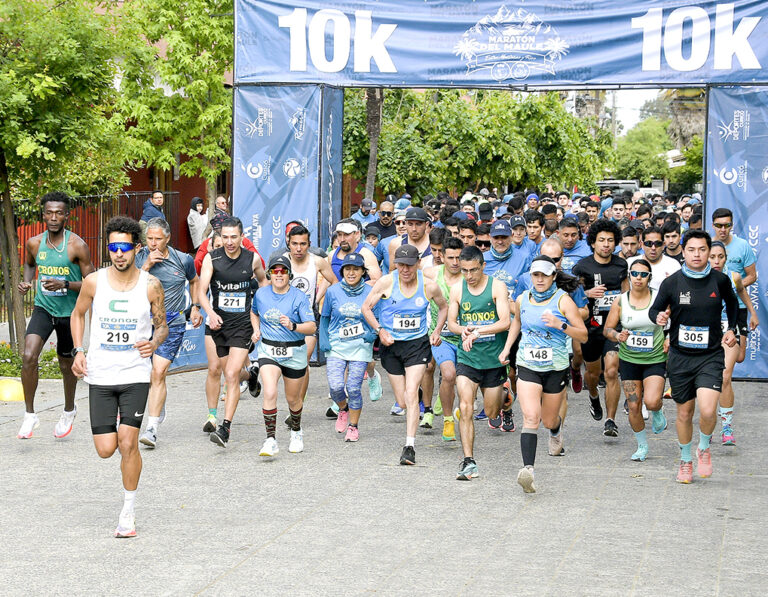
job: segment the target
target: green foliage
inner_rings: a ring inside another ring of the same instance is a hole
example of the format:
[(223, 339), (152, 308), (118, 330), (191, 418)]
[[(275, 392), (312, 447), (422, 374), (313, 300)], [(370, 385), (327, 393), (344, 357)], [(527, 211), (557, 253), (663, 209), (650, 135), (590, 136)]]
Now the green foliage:
[(127, 135), (136, 142), (135, 164), (143, 163), (166, 170), (176, 166), (176, 155), (188, 156), (189, 160), (181, 163), (179, 170), (183, 176), (201, 176), (212, 186), (219, 174), (228, 168), (230, 160), (227, 152), (231, 143), (232, 91), (225, 86), (225, 73), (231, 72), (233, 63), (233, 0), (132, 0), (123, 4), (121, 24), (127, 35), (143, 42), (127, 47), (122, 66), (120, 109), (136, 125), (129, 128)]
[(617, 144), (615, 178), (624, 179), (638, 179), (644, 185), (650, 185), (652, 178), (665, 178), (669, 171), (665, 153), (674, 147), (667, 134), (668, 122), (659, 120), (655, 118), (648, 118), (641, 121), (620, 138)]
[[(567, 113), (556, 94), (515, 94), (505, 91), (482, 91), (446, 90), (423, 92), (408, 90), (387, 90), (385, 97), (376, 184), (387, 193), (408, 190), (416, 197), (442, 189), (453, 189), (459, 192), (484, 185), (499, 187), (507, 183), (512, 187), (551, 182), (557, 186), (586, 183), (601, 178), (611, 152), (610, 141), (603, 135), (593, 136), (584, 122)], [(362, 91), (346, 90), (345, 97), (343, 172), (364, 181), (368, 157), (368, 140), (365, 130), (365, 103)]]
[(681, 188), (685, 191), (689, 192), (693, 191), (695, 184), (703, 183), (703, 169), (704, 151), (703, 140), (698, 136), (694, 136), (689, 144), (683, 151), (686, 161), (685, 165), (675, 168), (670, 171), (670, 181)]
[[(20, 377), (22, 364), (22, 359), (18, 352), (13, 349), (7, 342), (0, 342), (0, 377)], [(62, 375), (59, 367), (57, 354), (55, 348), (52, 346), (42, 351), (39, 362), (39, 375), (41, 379), (61, 379)]]
[(3, 0), (0, 4), (0, 153), (5, 159), (8, 169), (8, 181), (0, 180), (0, 191), (9, 185), (15, 212), (23, 217), (36, 216), (39, 210), (35, 201), (26, 201), (54, 189), (80, 194), (106, 194), (117, 191), (127, 182), (123, 169), (130, 146), (122, 140), (123, 122), (113, 111), (116, 92), (113, 84), (117, 72), (116, 59), (122, 46), (112, 16), (97, 13), (98, 2), (87, 0), (55, 1)]

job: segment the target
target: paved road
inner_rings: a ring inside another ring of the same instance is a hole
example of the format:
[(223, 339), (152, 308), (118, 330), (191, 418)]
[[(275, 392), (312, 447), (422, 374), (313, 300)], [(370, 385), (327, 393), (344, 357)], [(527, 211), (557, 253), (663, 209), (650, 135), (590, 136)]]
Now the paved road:
[(477, 422), (476, 454), (482, 477), (466, 483), (454, 479), (461, 455), (459, 443), (443, 443), (437, 430), (417, 436), (417, 467), (397, 466), (404, 435), (404, 418), (390, 416), (391, 394), (385, 381), (385, 398), (377, 403), (365, 402), (359, 444), (344, 444), (323, 414), (328, 404), (323, 369), (314, 369), (305, 418), (305, 453), (287, 453), (288, 430), (279, 423), (280, 455), (272, 461), (257, 457), (264, 433), (258, 400), (241, 401), (228, 449), (216, 448), (200, 430), (207, 414), (202, 393), (203, 372), (171, 376), (168, 414), (156, 451), (142, 451), (145, 466), (137, 498), (137, 539), (118, 541), (111, 537), (122, 502), (118, 457), (101, 462), (91, 445), (85, 385), (78, 388), (79, 415), (72, 435), (56, 441), (51, 434), (62, 404), (56, 382), (42, 383), (41, 427), (30, 441), (16, 440), (22, 404), (0, 404), (0, 531), (2, 594), (153, 594), (432, 595), (763, 595), (768, 586), (766, 517), (767, 493), (764, 384), (737, 384), (736, 448), (713, 448), (714, 476), (685, 487), (674, 482), (678, 450), (673, 431), (674, 405), (665, 401), (671, 429), (650, 439), (651, 455), (644, 464), (629, 461), (635, 443), (625, 417), (620, 415), (620, 439), (607, 441), (587, 411), (586, 393), (571, 398), (571, 410), (564, 430), (568, 452), (562, 459), (546, 456), (546, 433), (541, 431), (536, 472), (539, 494), (524, 495), (514, 480), (521, 462), (518, 433), (504, 434)]

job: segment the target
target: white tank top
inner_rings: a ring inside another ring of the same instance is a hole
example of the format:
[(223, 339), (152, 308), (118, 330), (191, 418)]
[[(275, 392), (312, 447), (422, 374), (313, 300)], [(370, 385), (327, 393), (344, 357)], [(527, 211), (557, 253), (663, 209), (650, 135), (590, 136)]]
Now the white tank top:
[(152, 320), (150, 303), (147, 295), (148, 285), (148, 273), (141, 270), (136, 285), (130, 290), (123, 292), (114, 290), (109, 283), (107, 273), (109, 268), (104, 268), (97, 272), (97, 286), (91, 309), (90, 340), (87, 358), (87, 374), (83, 379), (90, 384), (107, 386), (150, 382), (151, 367), (151, 358), (142, 358), (134, 345), (139, 340), (150, 339), (152, 335)]
[(288, 253), (291, 264), (293, 278), (290, 284), (305, 293), (309, 299), (310, 305), (314, 305), (315, 301), (318, 272), (315, 262), (315, 255), (309, 254), (308, 258), (308, 264), (305, 270), (301, 272), (297, 271), (295, 262)]

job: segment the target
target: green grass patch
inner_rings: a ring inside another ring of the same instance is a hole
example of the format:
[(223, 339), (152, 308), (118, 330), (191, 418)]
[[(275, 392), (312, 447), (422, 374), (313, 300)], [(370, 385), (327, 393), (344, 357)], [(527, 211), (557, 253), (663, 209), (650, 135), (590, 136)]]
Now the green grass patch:
[[(20, 355), (14, 351), (7, 342), (0, 342), (0, 377), (21, 377), (22, 360)], [(50, 346), (42, 351), (39, 361), (39, 377), (42, 379), (61, 379), (62, 376), (59, 367), (57, 354), (55, 349), (51, 344)]]

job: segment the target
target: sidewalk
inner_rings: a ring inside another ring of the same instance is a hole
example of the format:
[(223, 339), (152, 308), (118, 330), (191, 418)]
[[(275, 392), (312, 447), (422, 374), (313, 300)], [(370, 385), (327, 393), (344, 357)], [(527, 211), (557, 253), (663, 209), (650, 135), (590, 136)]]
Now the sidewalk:
[[(588, 413), (586, 392), (571, 398), (565, 433), (567, 455), (561, 459), (546, 456), (546, 431), (540, 431), (536, 470), (537, 494), (525, 496), (514, 480), (521, 463), (518, 434), (490, 430), (485, 422), (476, 422), (476, 456), (482, 476), (468, 483), (454, 480), (462, 454), (459, 442), (443, 443), (438, 429), (417, 434), (415, 467), (397, 465), (405, 434), (404, 418), (389, 415), (393, 395), (385, 379), (383, 400), (371, 404), (366, 389), (359, 444), (345, 444), (324, 415), (328, 404), (324, 370), (315, 367), (304, 413), (305, 453), (287, 453), (288, 431), (282, 422), (288, 410), (280, 392), (278, 422), (279, 456), (269, 461), (256, 455), (264, 436), (260, 400), (249, 397), (241, 401), (227, 450), (215, 447), (201, 430), (207, 414), (203, 395), (204, 371), (169, 376), (168, 414), (155, 451), (142, 450), (144, 469), (136, 502), (138, 538), (120, 541), (111, 537), (122, 502), (118, 455), (107, 461), (99, 460), (91, 441), (85, 384), (78, 386), (78, 417), (72, 435), (56, 441), (51, 434), (61, 409), (58, 381), (41, 382), (40, 427), (30, 441), (16, 440), (23, 403), (0, 403), (0, 526), (4, 540), (0, 575), (4, 595), (37, 594), (290, 595), (763, 595), (768, 584), (766, 517), (768, 479), (763, 468), (768, 456), (763, 384), (737, 383), (736, 446), (725, 449), (713, 438), (714, 477), (685, 486), (674, 483), (678, 455), (672, 402), (664, 401), (670, 428), (659, 436), (649, 434), (650, 456), (644, 464), (628, 460), (636, 445), (625, 416), (619, 413), (620, 439), (608, 440)], [(516, 423), (523, 423), (516, 404)]]

